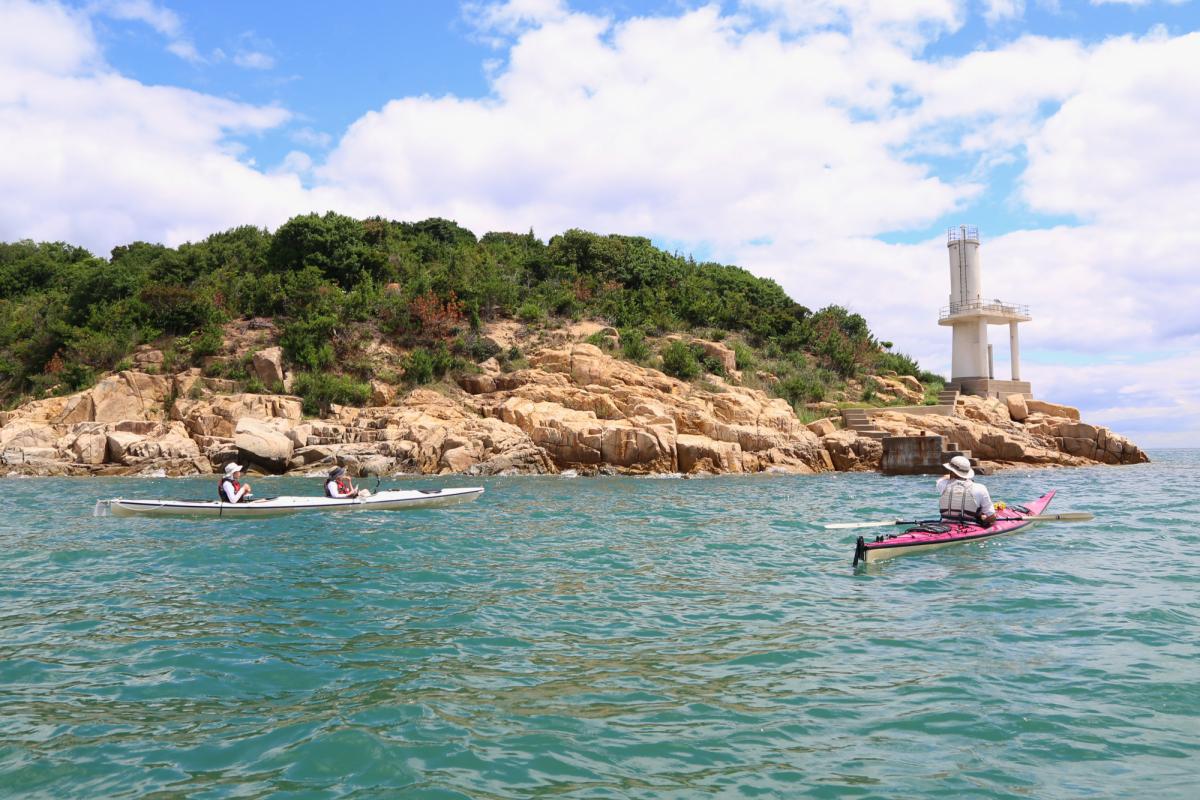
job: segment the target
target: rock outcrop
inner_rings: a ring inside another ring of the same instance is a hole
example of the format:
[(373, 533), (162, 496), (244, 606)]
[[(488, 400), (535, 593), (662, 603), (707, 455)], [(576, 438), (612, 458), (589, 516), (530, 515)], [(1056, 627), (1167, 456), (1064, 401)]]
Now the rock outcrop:
[[(879, 468), (881, 442), (840, 428), (828, 419), (803, 425), (786, 402), (715, 376), (694, 385), (610, 356), (594, 345), (577, 343), (544, 348), (528, 355), (528, 368), (505, 374), (493, 358), (444, 393), (420, 388), (398, 398), (392, 386), (376, 382), (370, 408), (333, 407), (325, 419), (304, 419), (301, 399), (287, 395), (235, 393), (232, 381), (205, 377), (195, 368), (172, 376), (122, 371), (75, 395), (40, 400), (0, 414), (0, 471), (36, 474), (206, 474), (234, 460), (265, 472), (316, 472), (340, 463), (358, 475), (395, 473), (540, 474), (572, 469), (587, 473), (708, 473), (860, 471)], [(1126, 464), (1148, 460), (1137, 446), (1106, 428), (1081, 422), (1076, 409), (1041, 401), (1010, 397), (1006, 402), (964, 396), (952, 416), (921, 416), (886, 410), (873, 414), (873, 424), (893, 435), (936, 433), (990, 465), (1035, 464), (1039, 465)], [(254, 355), (255, 376), (264, 384), (284, 381), (282, 362), (267, 348)], [(898, 398), (921, 396), (920, 383), (886, 375), (876, 379), (878, 390)], [(721, 345), (707, 352), (728, 368), (734, 353)]]
[(755, 472), (769, 470), (812, 473), (828, 469), (818, 437), (801, 424), (786, 401), (767, 397), (764, 393), (715, 380), (716, 390), (701, 389), (653, 370), (611, 358), (591, 344), (576, 344), (532, 354), (529, 369), (504, 375), (474, 376), (462, 384), (474, 397), (472, 405), (485, 417), (500, 419), (523, 430), (559, 467), (590, 471), (603, 467), (634, 474), (664, 472)]
[[(992, 467), (1004, 467), (1019, 464), (1054, 466), (1079, 466), (1093, 463), (1118, 464), (1134, 464), (1148, 461), (1146, 454), (1132, 442), (1104, 427), (1079, 422), (1078, 409), (1046, 402), (1021, 398), (1021, 402), (964, 396), (958, 399), (957, 413), (953, 416), (916, 415), (886, 410), (872, 415), (872, 423), (890, 434), (908, 436), (930, 433), (944, 436), (953, 449), (970, 450), (973, 457)], [(1053, 415), (1037, 409), (1051, 409)]]

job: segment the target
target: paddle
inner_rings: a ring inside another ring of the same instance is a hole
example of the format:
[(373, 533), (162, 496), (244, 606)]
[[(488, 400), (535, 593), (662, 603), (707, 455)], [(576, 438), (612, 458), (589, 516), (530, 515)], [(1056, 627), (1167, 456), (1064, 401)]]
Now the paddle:
[[(823, 524), (824, 529), (843, 529), (913, 525), (935, 522), (942, 522), (941, 518), (928, 520), (901, 520), (858, 522)], [(1007, 520), (1036, 521), (1088, 521), (1094, 519), (1094, 515), (1087, 512), (1066, 512), (1057, 514), (1041, 515), (1029, 515), (1017, 517), (1005, 517), (1000, 519)]]

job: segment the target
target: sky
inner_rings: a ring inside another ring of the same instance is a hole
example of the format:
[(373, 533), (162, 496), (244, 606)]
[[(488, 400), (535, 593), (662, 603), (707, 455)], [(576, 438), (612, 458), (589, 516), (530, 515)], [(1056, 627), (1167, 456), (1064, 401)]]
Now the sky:
[[(863, 314), (877, 336), (936, 372), (949, 373), (950, 331), (935, 322), (950, 293), (945, 230), (963, 223), (980, 227), (984, 297), (1030, 305), (1033, 321), (1021, 325), (1021, 373), (1039, 397), (1080, 407), (1086, 420), (1110, 426), (1144, 447), (1200, 446), (1200, 4), (1195, 0), (472, 0), (360, 0), (350, 3), (112, 0), (0, 0), (0, 240), (70, 241), (105, 256), (116, 245), (141, 240), (175, 245), (249, 222), (272, 229), (296, 214), (329, 211), (402, 220), (447, 217), (474, 231), (533, 231), (544, 239), (571, 228), (648, 237), (669, 250), (740, 266), (779, 282), (793, 298), (814, 309), (833, 303)], [(997, 377), (1008, 376), (1007, 330), (993, 327)]]

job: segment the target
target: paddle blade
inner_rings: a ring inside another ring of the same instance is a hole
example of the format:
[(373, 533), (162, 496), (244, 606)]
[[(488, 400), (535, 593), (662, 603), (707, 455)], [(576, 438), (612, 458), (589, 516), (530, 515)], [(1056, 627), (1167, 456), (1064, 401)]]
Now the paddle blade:
[(824, 529), (846, 529), (893, 526), (901, 523), (896, 520), (881, 521), (857, 522), (823, 524)]
[(1064, 512), (1064, 513), (1044, 515), (1035, 515), (1026, 517), (1024, 519), (1040, 521), (1089, 521), (1094, 519), (1094, 515), (1087, 512)]

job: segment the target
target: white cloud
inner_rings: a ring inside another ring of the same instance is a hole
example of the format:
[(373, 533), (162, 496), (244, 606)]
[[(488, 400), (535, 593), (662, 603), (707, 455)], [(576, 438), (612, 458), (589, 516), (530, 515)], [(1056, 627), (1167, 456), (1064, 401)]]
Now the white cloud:
[(148, 25), (165, 37), (175, 38), (180, 35), (182, 26), (179, 17), (173, 11), (148, 0), (97, 0), (88, 4), (87, 8), (90, 13), (100, 13), (115, 19), (140, 21)]
[(1200, 444), (1200, 352), (1193, 352), (1164, 356), (1138, 363), (1125, 363), (1115, 360), (1084, 366), (1057, 364), (1031, 364), (1028, 375), (1046, 395), (1087, 410), (1084, 419), (1095, 424), (1101, 424), (1126, 435), (1143, 448), (1193, 446)]
[(23, 68), (30, 71), (55, 75), (63, 75), (93, 67), (100, 56), (87, 15), (56, 5), (42, 6), (20, 0), (0, 0), (0, 63)]
[(893, 0), (740, 0), (741, 9), (767, 15), (788, 32), (805, 33), (825, 28), (847, 30), (857, 37), (868, 39), (884, 39), (902, 43), (910, 47), (918, 47), (944, 32), (957, 30), (962, 24), (965, 13), (963, 0), (906, 0), (900, 3)]
[(500, 48), (513, 37), (531, 28), (549, 22), (560, 21), (569, 15), (565, 0), (505, 0), (499, 3), (492, 0), (469, 0), (462, 3), (462, 13), (467, 22), (474, 27), (479, 37), (494, 47)]
[(323, 149), (329, 146), (332, 141), (332, 137), (326, 132), (315, 130), (309, 127), (303, 127), (296, 130), (291, 133), (291, 139), (296, 143), (308, 147)]
[(166, 48), (171, 53), (184, 60), (195, 64), (204, 63), (204, 58), (193, 43), (184, 35), (182, 22), (175, 12), (150, 0), (93, 0), (84, 7), (88, 15), (101, 15), (115, 19), (141, 22), (149, 26), (169, 41)]
[(257, 51), (239, 51), (233, 58), (234, 63), (244, 68), (262, 70), (268, 70), (274, 67), (275, 61), (273, 57), (265, 53)]
[(144, 238), (174, 244), (238, 224), (276, 225), (292, 213), (310, 208), (296, 174), (264, 174), (239, 160), (229, 137), (268, 130), (286, 122), (290, 115), (280, 108), (247, 105), (177, 88), (147, 86), (114, 73), (101, 62), (88, 19), (57, 6), (10, 1), (0, 5), (0, 29), (16, 41), (53, 30), (56, 47), (31, 60), (22, 48), (0, 48), (0, 233), (0, 240), (25, 238), (73, 241), (103, 253), (116, 244)]
[(394, 101), (354, 123), (318, 174), (324, 183), (349, 188), (364, 203), (413, 215), (439, 208), (472, 225), (522, 230), (533, 220), (541, 230), (558, 230), (580, 224), (691, 241), (704, 237), (723, 250), (763, 236), (815, 237), (866, 234), (928, 222), (975, 191), (975, 187), (950, 185), (892, 153), (900, 130), (886, 120), (859, 121), (850, 105), (884, 104), (890, 92), (877, 84), (873, 64), (860, 76), (845, 68), (854, 56), (845, 38), (834, 34), (807, 43), (786, 43), (773, 33), (741, 33), (712, 6), (670, 19), (638, 19), (614, 26), (590, 15), (574, 14), (525, 33), (511, 50), (508, 68), (495, 79), (495, 99), (411, 98)]
[(1003, 20), (1018, 19), (1023, 16), (1025, 5), (1024, 0), (984, 0), (984, 17), (991, 25)]

